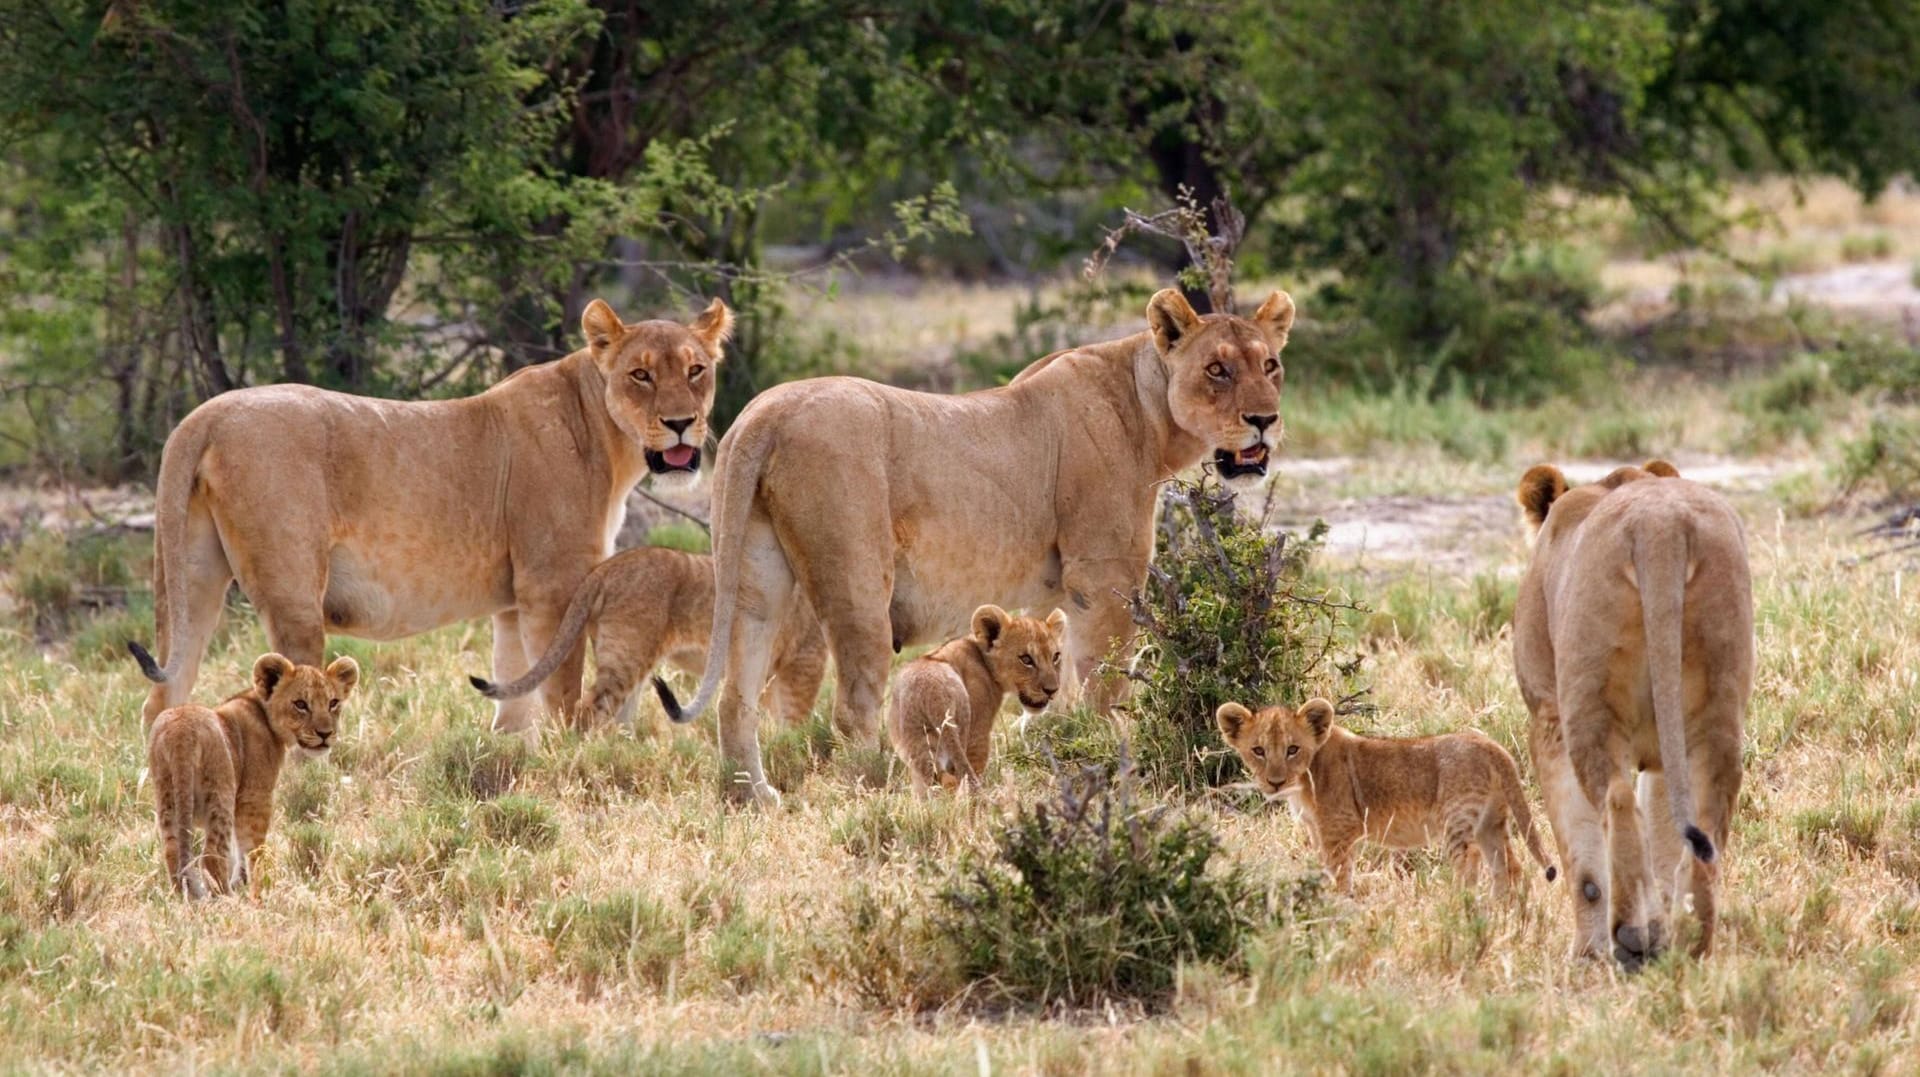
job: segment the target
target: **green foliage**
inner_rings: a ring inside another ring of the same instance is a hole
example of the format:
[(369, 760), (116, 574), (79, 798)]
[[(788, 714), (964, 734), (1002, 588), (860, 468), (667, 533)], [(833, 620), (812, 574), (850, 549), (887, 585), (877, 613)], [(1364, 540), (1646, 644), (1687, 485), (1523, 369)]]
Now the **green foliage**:
[(711, 535), (706, 529), (691, 521), (680, 519), (672, 519), (650, 528), (643, 543), (647, 546), (662, 547), (692, 553), (709, 553), (711, 549)]
[(489, 841), (497, 845), (537, 850), (551, 847), (559, 837), (560, 828), (552, 809), (542, 800), (522, 794), (508, 794), (476, 805), (471, 818), (473, 827)]
[(1342, 614), (1355, 608), (1339, 592), (1311, 581), (1307, 564), (1326, 531), (1319, 523), (1302, 539), (1263, 528), (1236, 515), (1233, 495), (1204, 478), (1200, 483), (1173, 482), (1166, 487), (1158, 544), (1145, 591), (1133, 598), (1133, 617), (1143, 630), (1143, 647), (1133, 666), (1135, 742), (1143, 775), (1195, 790), (1219, 784), (1239, 769), (1230, 752), (1221, 748), (1213, 712), (1228, 700), (1255, 705), (1328, 694), (1330, 684), (1346, 684), (1358, 665), (1336, 666), (1333, 655), (1348, 642)]
[[(33, 629), (43, 638), (61, 637), (80, 627), (92, 612), (126, 607), (136, 598), (150, 617), (151, 597), (142, 587), (136, 593), (134, 568), (139, 542), (116, 534), (73, 534), (33, 528), (15, 542), (0, 548), (0, 571), (5, 573), (7, 587), (30, 615)], [(117, 649), (127, 636), (110, 644)]]
[(1090, 1006), (1113, 1000), (1162, 1005), (1171, 997), (1182, 963), (1242, 961), (1242, 945), (1259, 918), (1261, 899), (1237, 867), (1209, 871), (1219, 844), (1202, 820), (1138, 805), (1124, 760), (1118, 770), (1094, 766), (1056, 777), (1056, 789), (1047, 800), (1022, 810), (997, 836), (992, 855), (963, 850), (950, 881), (938, 891), (934, 930), (957, 955), (960, 969), (986, 993), (1016, 1004)]
[(1842, 444), (1836, 468), (1836, 476), (1845, 496), (1872, 495), (1889, 502), (1920, 498), (1920, 418), (1901, 415), (1875, 415), (1863, 434)]
[(471, 729), (451, 729), (437, 739), (419, 765), (422, 782), (430, 791), (478, 800), (488, 800), (501, 796), (511, 790), (530, 761), (531, 749), (523, 738)]
[(573, 896), (550, 904), (541, 914), (541, 931), (552, 945), (555, 959), (575, 977), (585, 995), (596, 995), (605, 982), (615, 977), (633, 978), (655, 988), (664, 986), (670, 973), (686, 952), (686, 919), (649, 895), (631, 891), (594, 899)]

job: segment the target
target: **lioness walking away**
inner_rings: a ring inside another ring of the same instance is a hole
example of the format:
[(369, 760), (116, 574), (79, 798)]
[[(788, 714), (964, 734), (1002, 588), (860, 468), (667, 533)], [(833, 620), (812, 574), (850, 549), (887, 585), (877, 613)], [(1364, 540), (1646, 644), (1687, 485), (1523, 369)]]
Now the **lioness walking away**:
[[(617, 718), (623, 724), (631, 724), (634, 689), (663, 660), (698, 677), (705, 670), (713, 603), (713, 564), (710, 556), (652, 547), (622, 551), (597, 566), (575, 592), (559, 629), (544, 656), (517, 681), (500, 685), (476, 676), (468, 679), (483, 695), (497, 700), (521, 697), (542, 683), (575, 648), (583, 631), (590, 633), (596, 660), (596, 675), (590, 694), (570, 720), (579, 729)], [(767, 686), (772, 711), (792, 725), (805, 720), (817, 696), (827, 660), (826, 644), (817, 619), (797, 593), (777, 638)]]
[[(294, 663), (274, 652), (256, 660), (252, 687), (213, 708), (189, 704), (166, 709), (153, 721), (148, 738), (148, 765), (156, 799), (156, 814), (168, 884), (196, 899), (246, 884), (271, 822), (275, 787), (285, 754), (290, 747), (317, 756), (330, 750), (340, 707), (357, 684), (360, 669), (352, 657), (341, 656), (324, 669)], [(193, 828), (204, 829), (204, 848), (198, 864), (191, 852)], [(153, 660), (136, 643), (129, 646), (143, 665)]]
[(1753, 604), (1743, 525), (1725, 498), (1680, 477), (1671, 464), (1655, 460), (1642, 468), (1622, 467), (1599, 482), (1570, 489), (1558, 469), (1541, 465), (1524, 474), (1516, 494), (1535, 538), (1513, 617), (1514, 658), (1520, 690), (1531, 712), (1530, 748), (1571, 886), (1577, 955), (1613, 957), (1634, 969), (1665, 947), (1673, 892), (1684, 884), (1700, 929), (1693, 952), (1707, 953), (1715, 929), (1719, 850), (1724, 849), (1741, 782), (1743, 726), (1754, 670)]
[(964, 781), (977, 784), (989, 758), (992, 729), (1005, 694), (1014, 693), (1028, 715), (1044, 708), (1058, 690), (1067, 615), (1056, 608), (1044, 621), (1031, 617), (1013, 617), (997, 606), (986, 605), (973, 612), (971, 634), (949, 642), (902, 667), (894, 683), (888, 727), (896, 751), (908, 767), (916, 794), (922, 795), (935, 783), (951, 791)]
[(1279, 704), (1254, 712), (1236, 702), (1219, 706), (1215, 718), (1227, 743), (1237, 751), (1264, 795), (1289, 799), (1309, 825), (1329, 873), (1340, 890), (1349, 891), (1353, 847), (1364, 837), (1395, 849), (1421, 848), (1442, 837), (1455, 870), (1464, 883), (1475, 880), (1475, 848), (1491, 873), (1494, 892), (1503, 896), (1522, 871), (1509, 843), (1508, 822), (1510, 817), (1549, 881), (1557, 876), (1540, 842), (1514, 760), (1503, 748), (1475, 730), (1413, 739), (1363, 737), (1336, 726), (1333, 703), (1315, 697), (1296, 710)]

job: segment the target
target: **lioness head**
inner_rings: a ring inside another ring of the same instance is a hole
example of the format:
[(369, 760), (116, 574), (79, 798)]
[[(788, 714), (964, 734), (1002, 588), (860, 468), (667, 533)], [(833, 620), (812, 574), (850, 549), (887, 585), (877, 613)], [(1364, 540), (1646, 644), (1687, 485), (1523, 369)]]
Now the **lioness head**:
[(724, 302), (715, 297), (703, 313), (686, 325), (660, 319), (626, 325), (603, 300), (594, 299), (582, 314), (582, 327), (592, 356), (605, 382), (605, 403), (611, 417), (629, 437), (642, 446), (647, 467), (657, 481), (690, 482), (697, 476), (716, 384), (716, 369), (732, 331), (733, 315)]
[(1237, 751), (1263, 793), (1269, 797), (1294, 795), (1302, 791), (1307, 770), (1316, 752), (1324, 745), (1334, 724), (1335, 706), (1324, 698), (1312, 698), (1296, 710), (1283, 705), (1268, 706), (1255, 713), (1239, 703), (1225, 703), (1216, 710), (1216, 720), (1225, 741)]
[(1639, 467), (1626, 466), (1618, 468), (1594, 483), (1570, 488), (1562, 472), (1551, 465), (1541, 464), (1529, 469), (1521, 479), (1515, 495), (1525, 517), (1530, 540), (1537, 541), (1552, 509), (1560, 507), (1560, 514), (1554, 517), (1557, 526), (1572, 527), (1584, 518), (1603, 495), (1630, 482), (1660, 478), (1679, 478), (1679, 473), (1672, 463), (1655, 458)]
[(1275, 290), (1250, 319), (1229, 315), (1199, 316), (1177, 288), (1159, 291), (1148, 303), (1147, 317), (1154, 342), (1169, 374), (1169, 410), (1174, 423), (1209, 447), (1216, 472), (1230, 485), (1254, 485), (1266, 475), (1271, 455), (1285, 430), (1278, 411), (1284, 372), (1280, 357), (1296, 312), (1289, 294)]
[(1036, 712), (1046, 707), (1060, 688), (1060, 663), (1067, 617), (1063, 610), (1054, 609), (1045, 620), (1026, 616), (1013, 617), (998, 606), (986, 605), (976, 610), (972, 618), (972, 635), (980, 647), (997, 684), (1016, 695), (1025, 711)]
[(258, 658), (253, 671), (254, 691), (265, 710), (269, 727), (283, 747), (296, 747), (309, 756), (323, 755), (331, 748), (341, 704), (351, 694), (359, 679), (359, 667), (353, 658), (341, 655), (323, 670), (314, 666), (298, 665), (278, 653), (269, 653)]

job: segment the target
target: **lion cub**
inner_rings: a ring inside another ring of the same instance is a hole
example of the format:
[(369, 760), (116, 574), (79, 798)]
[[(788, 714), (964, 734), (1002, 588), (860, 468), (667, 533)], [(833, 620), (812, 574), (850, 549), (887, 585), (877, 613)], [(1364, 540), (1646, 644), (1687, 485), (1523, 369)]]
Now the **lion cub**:
[[(287, 750), (294, 747), (311, 756), (324, 755), (331, 746), (340, 706), (360, 679), (356, 660), (343, 655), (324, 669), (296, 664), (274, 652), (260, 657), (254, 666), (252, 687), (212, 708), (190, 704), (167, 708), (157, 716), (148, 734), (148, 757), (165, 868), (170, 885), (196, 899), (246, 884), (271, 822), (275, 785)], [(191, 856), (191, 832), (196, 825), (204, 829), (203, 872)], [(150, 661), (138, 644), (129, 644), (138, 659)]]
[(924, 796), (932, 783), (952, 791), (964, 781), (977, 783), (988, 762), (991, 732), (1005, 694), (1015, 693), (1028, 714), (1044, 709), (1058, 690), (1061, 653), (1067, 614), (1057, 608), (1045, 619), (1011, 616), (998, 606), (986, 605), (973, 612), (971, 634), (951, 641), (904, 666), (896, 678), (887, 722), (894, 748), (907, 765), (916, 794)]
[(1337, 888), (1349, 893), (1352, 849), (1362, 836), (1398, 849), (1422, 847), (1443, 835), (1454, 868), (1469, 883), (1477, 874), (1472, 852), (1476, 845), (1490, 870), (1495, 895), (1504, 895), (1521, 872), (1508, 840), (1507, 824), (1510, 814), (1549, 881), (1557, 875), (1542, 849), (1513, 757), (1496, 743), (1476, 731), (1408, 739), (1361, 737), (1335, 725), (1335, 708), (1328, 700), (1315, 697), (1296, 710), (1277, 704), (1254, 713), (1237, 702), (1219, 706), (1215, 718), (1226, 741), (1238, 752), (1264, 794), (1287, 799), (1308, 822)]

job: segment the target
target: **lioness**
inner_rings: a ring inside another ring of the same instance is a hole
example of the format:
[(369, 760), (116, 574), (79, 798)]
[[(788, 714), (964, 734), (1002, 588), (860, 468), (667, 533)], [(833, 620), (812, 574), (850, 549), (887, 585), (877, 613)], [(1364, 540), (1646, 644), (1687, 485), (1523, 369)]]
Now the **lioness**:
[[(1520, 689), (1531, 713), (1530, 746), (1551, 821), (1572, 886), (1576, 954), (1599, 956), (1609, 948), (1621, 965), (1634, 969), (1666, 944), (1666, 906), (1684, 868), (1700, 930), (1693, 951), (1702, 955), (1710, 948), (1716, 915), (1717, 854), (1724, 847), (1741, 780), (1742, 725), (1752, 685), (1754, 650), (1751, 588), (1743, 526), (1726, 500), (1657, 460), (1641, 468), (1621, 468), (1597, 483), (1569, 489), (1559, 470), (1537, 466), (1524, 475), (1516, 493), (1535, 540), (1514, 613), (1514, 658)], [(1640, 802), (1635, 797), (1635, 772), (1641, 772)]]
[[(186, 699), (234, 578), (258, 610), (273, 648), (300, 663), (318, 663), (327, 633), (392, 640), (467, 618), (492, 615), (494, 679), (514, 680), (546, 650), (581, 579), (612, 551), (628, 492), (649, 471), (659, 480), (696, 474), (723, 345), (731, 333), (732, 314), (718, 299), (688, 326), (662, 320), (625, 325), (605, 302), (594, 300), (581, 316), (588, 347), (553, 363), (523, 369), (479, 396), (448, 401), (404, 402), (355, 397), (296, 384), (225, 392), (189, 413), (167, 440), (157, 481), (155, 583), (157, 648), (166, 666), (143, 666), (154, 686), (142, 714), (147, 721)], [(544, 704), (566, 714), (578, 699), (582, 652), (575, 648), (548, 683)], [(537, 712), (527, 700), (500, 703), (493, 723), (500, 730), (524, 730)]]
[(1255, 711), (1232, 701), (1216, 709), (1216, 720), (1225, 741), (1237, 751), (1264, 795), (1288, 799), (1308, 825), (1337, 888), (1350, 892), (1352, 849), (1363, 836), (1394, 849), (1419, 848), (1442, 836), (1457, 876), (1471, 884), (1477, 873), (1475, 847), (1489, 869), (1495, 895), (1505, 895), (1522, 872), (1509, 842), (1508, 822), (1511, 818), (1549, 882), (1557, 876), (1541, 845), (1513, 757), (1477, 730), (1409, 739), (1358, 736), (1335, 724), (1334, 704), (1316, 697), (1295, 710), (1280, 704)]
[[(1167, 288), (1150, 299), (1147, 332), (1042, 357), (1004, 387), (956, 396), (924, 394), (844, 376), (778, 385), (756, 397), (720, 444), (714, 478), (716, 601), (708, 667), (696, 696), (684, 710), (657, 680), (668, 713), (683, 722), (701, 713), (726, 677), (719, 721), (722, 755), (745, 779), (735, 787), (767, 802), (779, 799), (763, 774), (755, 715), (736, 687), (762, 683), (778, 612), (797, 583), (825, 627), (836, 669), (835, 725), (843, 736), (872, 739), (892, 653), (906, 645), (947, 639), (965, 630), (970, 613), (983, 602), (1042, 608), (1071, 605), (1067, 661), (1079, 681), (1133, 632), (1124, 597), (1142, 584), (1154, 544), (1153, 515), (1158, 482), (1209, 457), (1227, 480), (1245, 483), (1263, 477), (1280, 434), (1281, 353), (1295, 314), (1291, 298), (1275, 291), (1251, 318), (1196, 314), (1179, 291)], [(1093, 703), (1103, 709), (1116, 700), (1119, 679), (1109, 675), (1093, 686)]]
[(1056, 608), (1047, 618), (1013, 617), (997, 606), (985, 605), (973, 612), (971, 634), (951, 641), (904, 666), (895, 678), (887, 728), (896, 751), (907, 765), (916, 795), (924, 795), (932, 783), (952, 791), (964, 781), (977, 784), (988, 763), (993, 726), (1005, 694), (1014, 693), (1028, 715), (1046, 707), (1060, 687), (1059, 669), (1068, 615)]
[[(618, 553), (595, 568), (576, 590), (552, 643), (533, 668), (512, 683), (500, 685), (476, 676), (468, 679), (484, 695), (495, 700), (516, 698), (536, 688), (573, 651), (583, 631), (590, 633), (596, 658), (596, 675), (588, 698), (569, 719), (581, 729), (616, 717), (623, 725), (632, 722), (632, 692), (662, 659), (697, 676), (704, 672), (713, 602), (713, 568), (710, 556), (662, 548), (637, 548)], [(805, 720), (816, 698), (826, 665), (826, 644), (817, 620), (795, 594), (794, 608), (777, 640), (768, 686), (775, 713), (795, 724)]]
[[(275, 787), (286, 752), (292, 747), (314, 756), (329, 751), (341, 705), (357, 684), (360, 669), (352, 657), (341, 656), (324, 669), (296, 664), (278, 654), (266, 654), (255, 662), (252, 687), (211, 708), (189, 704), (165, 709), (150, 725), (147, 752), (165, 871), (170, 886), (196, 899), (247, 883), (271, 822)], [(194, 827), (204, 829), (203, 871), (190, 854)]]

